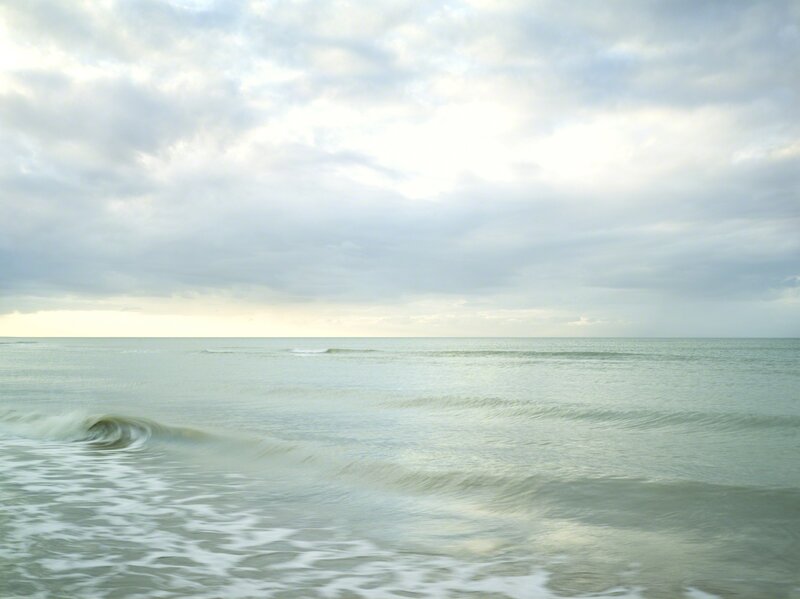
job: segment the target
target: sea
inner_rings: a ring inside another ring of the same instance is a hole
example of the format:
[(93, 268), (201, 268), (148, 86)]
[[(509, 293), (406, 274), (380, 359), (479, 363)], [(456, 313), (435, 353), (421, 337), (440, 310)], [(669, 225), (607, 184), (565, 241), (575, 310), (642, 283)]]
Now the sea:
[(565, 598), (800, 598), (800, 339), (642, 339), (470, 338), (112, 339), (0, 338), (0, 597), (51, 598), (503, 598), (526, 599)]

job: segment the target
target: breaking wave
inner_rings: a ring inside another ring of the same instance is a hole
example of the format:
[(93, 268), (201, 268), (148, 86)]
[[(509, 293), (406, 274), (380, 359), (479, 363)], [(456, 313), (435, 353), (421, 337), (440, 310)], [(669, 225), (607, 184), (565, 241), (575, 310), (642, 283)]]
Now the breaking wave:
[(152, 439), (165, 442), (184, 441), (202, 441), (212, 435), (192, 428), (167, 426), (148, 419), (108, 414), (98, 415), (88, 415), (77, 412), (54, 415), (46, 415), (39, 413), (25, 413), (9, 410), (0, 413), (0, 429), (12, 435), (45, 440), (83, 443), (94, 448), (111, 450), (120, 449), (130, 449), (142, 447)]
[[(759, 505), (763, 518), (759, 525), (766, 527), (785, 522), (796, 514), (800, 493), (797, 489), (725, 485), (695, 481), (613, 477), (553, 476), (538, 470), (533, 463), (529, 469), (516, 473), (492, 473), (463, 470), (429, 470), (378, 460), (361, 458), (310, 442), (251, 437), (243, 432), (235, 432), (228, 437), (213, 435), (194, 429), (168, 426), (148, 419), (115, 415), (88, 415), (82, 414), (43, 415), (8, 411), (0, 414), (0, 430), (19, 437), (63, 442), (104, 451), (142, 450), (154, 443), (187, 443), (179, 446), (201, 457), (204, 467), (219, 467), (226, 472), (248, 472), (253, 475), (274, 477), (281, 472), (338, 485), (343, 489), (368, 489), (392, 491), (408, 495), (449, 497), (478, 506), (488, 513), (507, 515), (538, 513), (554, 517), (583, 520), (599, 513), (605, 518), (630, 519), (634, 513), (637, 526), (654, 530), (661, 526), (699, 528), (709, 516), (700, 508), (722, 496), (726, 498), (723, 516), (735, 520), (746, 517), (753, 519), (752, 506)], [(695, 512), (703, 518), (692, 519)]]

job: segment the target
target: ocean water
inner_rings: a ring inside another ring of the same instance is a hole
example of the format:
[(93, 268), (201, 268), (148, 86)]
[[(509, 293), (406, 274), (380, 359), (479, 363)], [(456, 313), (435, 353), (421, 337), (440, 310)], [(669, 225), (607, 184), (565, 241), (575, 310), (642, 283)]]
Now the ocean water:
[(800, 340), (565, 339), (0, 339), (0, 597), (327, 597), (332, 598), (501, 597), (800, 598)]

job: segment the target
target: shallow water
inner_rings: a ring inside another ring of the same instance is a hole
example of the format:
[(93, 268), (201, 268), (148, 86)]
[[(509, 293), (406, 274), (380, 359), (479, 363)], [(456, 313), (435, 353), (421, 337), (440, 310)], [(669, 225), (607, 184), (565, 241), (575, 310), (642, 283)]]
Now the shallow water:
[(151, 597), (731, 597), (800, 598), (800, 340), (471, 339), (0, 339), (0, 596)]

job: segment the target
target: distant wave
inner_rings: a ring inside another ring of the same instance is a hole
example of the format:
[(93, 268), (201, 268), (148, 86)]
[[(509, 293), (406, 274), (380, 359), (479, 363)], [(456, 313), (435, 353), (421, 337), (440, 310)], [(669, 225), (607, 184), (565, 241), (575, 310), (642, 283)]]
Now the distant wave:
[(381, 350), (370, 349), (348, 348), (333, 348), (309, 348), (311, 349), (300, 348), (290, 349), (290, 353), (303, 355), (306, 354), (354, 354), (377, 353)]
[(232, 347), (230, 348), (207, 348), (199, 351), (200, 353), (211, 354), (231, 354), (254, 355), (278, 355), (288, 353), (296, 355), (346, 354), (359, 354), (376, 353), (382, 350), (370, 349), (346, 348), (300, 348), (282, 349), (250, 347)]
[(432, 350), (420, 353), (433, 356), (450, 357), (498, 357), (521, 358), (538, 358), (542, 359), (551, 358), (603, 360), (649, 357), (647, 358), (660, 358), (665, 356), (630, 352), (610, 351), (560, 351), (510, 350)]
[(258, 347), (220, 347), (218, 348), (207, 348), (203, 349), (198, 353), (213, 354), (251, 354), (256, 355), (275, 354), (277, 350), (268, 348)]
[(427, 397), (384, 404), (388, 407), (399, 407), (455, 410), (464, 409), (480, 409), (500, 416), (536, 419), (550, 418), (606, 424), (621, 428), (642, 429), (676, 426), (694, 426), (722, 431), (731, 431), (761, 429), (775, 429), (800, 430), (800, 416), (725, 412), (721, 413), (694, 411), (624, 410), (577, 405), (539, 404), (531, 401), (508, 399), (497, 397)]
[(290, 350), (294, 353), (357, 353), (361, 354), (376, 353), (406, 356), (438, 357), (459, 358), (488, 358), (492, 357), (534, 359), (605, 360), (632, 359), (671, 360), (685, 360), (687, 357), (668, 354), (657, 354), (615, 351), (546, 351), (530, 350), (496, 349), (456, 350), (410, 350), (338, 348), (325, 348), (323, 349), (298, 349)]
[(201, 353), (214, 354), (230, 354), (273, 355), (287, 352), (298, 356), (341, 354), (376, 354), (418, 357), (469, 358), (489, 358), (493, 357), (527, 359), (609, 360), (636, 359), (665, 360), (677, 360), (686, 359), (685, 357), (665, 354), (653, 354), (613, 351), (551, 351), (486, 349), (488, 350), (429, 350), (377, 349), (334, 347), (276, 349), (252, 347), (232, 347), (230, 348), (208, 348), (201, 350)]

